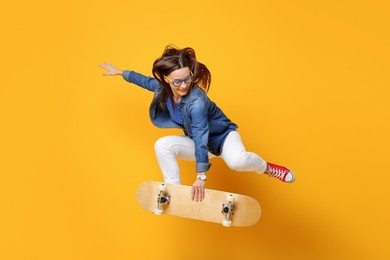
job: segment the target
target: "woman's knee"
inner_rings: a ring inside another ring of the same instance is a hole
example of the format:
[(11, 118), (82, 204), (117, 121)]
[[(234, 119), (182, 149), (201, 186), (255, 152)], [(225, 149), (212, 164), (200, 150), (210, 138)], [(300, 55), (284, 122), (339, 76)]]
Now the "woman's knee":
[(172, 146), (172, 142), (169, 141), (169, 137), (167, 136), (159, 138), (156, 142), (155, 141), (154, 148), (156, 153), (165, 151), (169, 151), (171, 146)]
[(243, 153), (241, 154), (236, 156), (232, 156), (229, 160), (226, 161), (226, 164), (233, 170), (239, 171), (243, 171), (246, 170), (248, 159), (248, 155), (247, 153)]
[(195, 160), (194, 153), (195, 150), (193, 141), (188, 137), (186, 136), (164, 136), (166, 137), (162, 137), (156, 141), (154, 146), (156, 154), (168, 154), (173, 155), (182, 159), (189, 160)]

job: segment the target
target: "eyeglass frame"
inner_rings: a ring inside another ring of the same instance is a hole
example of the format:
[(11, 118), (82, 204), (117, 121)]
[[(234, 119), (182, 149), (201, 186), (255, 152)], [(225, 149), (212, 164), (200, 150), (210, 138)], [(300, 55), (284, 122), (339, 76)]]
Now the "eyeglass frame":
[[(190, 85), (193, 81), (193, 77), (194, 78), (192, 71), (190, 71), (190, 75), (182, 79), (175, 79), (173, 80), (168, 77), (169, 76), (164, 76), (175, 88), (179, 88), (183, 83), (184, 82), (189, 79), (191, 79)], [(175, 84), (177, 83), (176, 82), (180, 83), (177, 87)]]

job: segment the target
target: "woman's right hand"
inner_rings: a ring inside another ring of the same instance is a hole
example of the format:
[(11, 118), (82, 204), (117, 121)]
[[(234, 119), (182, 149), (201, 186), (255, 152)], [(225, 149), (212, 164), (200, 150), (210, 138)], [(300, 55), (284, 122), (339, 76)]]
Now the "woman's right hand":
[(123, 71), (115, 67), (113, 64), (109, 64), (105, 62), (104, 64), (99, 64), (99, 67), (101, 67), (109, 71), (107, 71), (107, 72), (102, 75), (104, 76), (109, 76), (122, 75)]

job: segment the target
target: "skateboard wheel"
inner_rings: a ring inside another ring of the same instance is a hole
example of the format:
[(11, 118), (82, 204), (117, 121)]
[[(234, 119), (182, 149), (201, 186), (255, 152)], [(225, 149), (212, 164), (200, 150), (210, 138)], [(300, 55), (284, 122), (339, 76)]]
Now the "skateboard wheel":
[(232, 223), (232, 221), (230, 220), (223, 220), (222, 225), (226, 227), (231, 227)]
[(162, 215), (163, 211), (164, 210), (156, 208), (154, 211), (154, 214), (157, 215)]
[(160, 184), (159, 186), (159, 190), (162, 191), (166, 191), (167, 188), (165, 184)]
[(228, 202), (233, 202), (237, 199), (236, 198), (233, 194), (231, 194), (227, 195), (227, 198), (226, 198)]

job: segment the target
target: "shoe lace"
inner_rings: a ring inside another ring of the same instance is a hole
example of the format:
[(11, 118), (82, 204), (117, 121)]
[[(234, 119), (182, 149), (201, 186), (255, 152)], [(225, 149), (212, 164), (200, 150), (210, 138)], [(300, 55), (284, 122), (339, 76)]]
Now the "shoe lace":
[(282, 168), (271, 167), (267, 169), (267, 172), (270, 177), (274, 177), (280, 179), (280, 180), (284, 180), (285, 176), (287, 175), (288, 171)]

